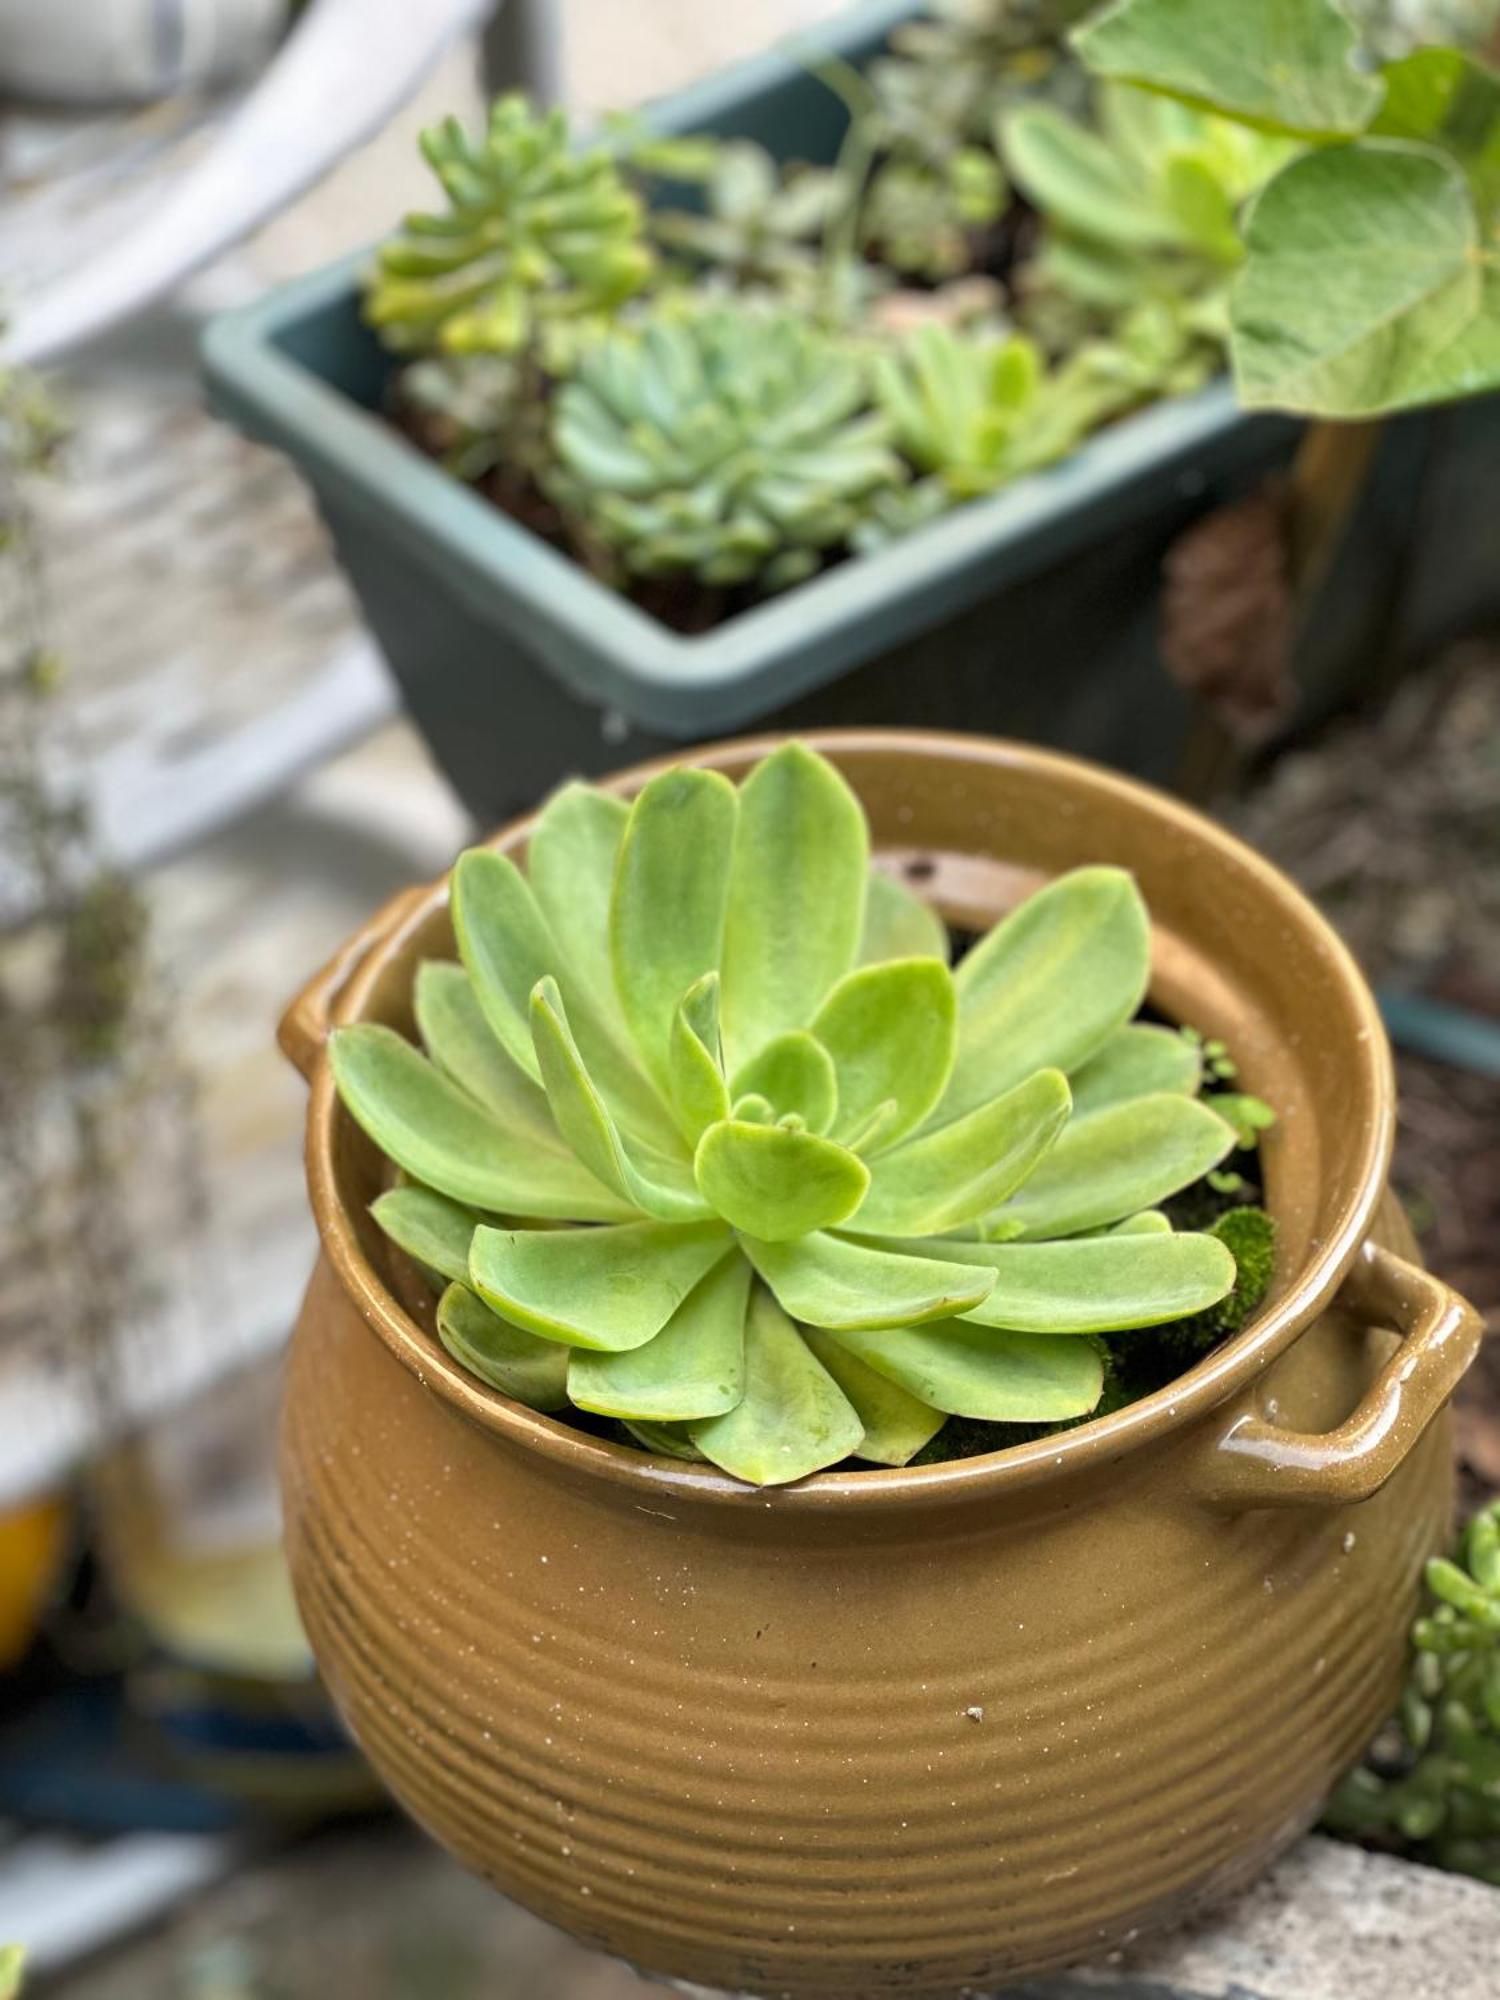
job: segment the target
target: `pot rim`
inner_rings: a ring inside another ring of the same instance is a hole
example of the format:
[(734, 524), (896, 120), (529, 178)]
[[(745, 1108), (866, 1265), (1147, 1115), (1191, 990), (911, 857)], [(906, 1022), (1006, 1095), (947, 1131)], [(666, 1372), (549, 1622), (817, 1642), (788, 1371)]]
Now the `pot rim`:
[[(1189, 1428), (1250, 1384), (1329, 1306), (1361, 1249), (1383, 1194), (1394, 1142), (1394, 1062), (1376, 1002), (1351, 953), (1309, 899), (1271, 863), (1211, 819), (1155, 788), (1078, 757), (1011, 740), (938, 731), (858, 728), (804, 732), (799, 739), (829, 756), (890, 751), (1054, 771), (1171, 821), (1255, 878), (1277, 900), (1287, 921), (1313, 933), (1360, 1026), (1357, 1055), (1372, 1115), (1363, 1122), (1360, 1163), (1332, 1226), (1272, 1307), (1256, 1315), (1239, 1334), (1160, 1391), (1066, 1432), (993, 1453), (917, 1467), (817, 1473), (792, 1485), (752, 1488), (708, 1466), (662, 1458), (601, 1439), (512, 1401), (466, 1372), (412, 1317), (368, 1257), (341, 1194), (335, 1162), (336, 1131), (344, 1117), (325, 1053), (311, 1072), (306, 1144), (309, 1194), (323, 1246), (344, 1288), (371, 1330), (420, 1383), (478, 1426), (583, 1475), (635, 1490), (641, 1502), (666, 1499), (824, 1511), (858, 1505), (866, 1511), (940, 1505), (979, 1497), (1004, 1496), (1107, 1463)], [(357, 1021), (387, 961), (448, 899), (447, 873), (412, 902), (357, 966), (331, 1010), (335, 1028)], [(599, 788), (629, 797), (657, 772), (687, 761), (746, 765), (786, 740), (785, 732), (701, 744), (612, 774)], [(529, 838), (534, 811), (500, 827), (483, 844), (510, 849)]]

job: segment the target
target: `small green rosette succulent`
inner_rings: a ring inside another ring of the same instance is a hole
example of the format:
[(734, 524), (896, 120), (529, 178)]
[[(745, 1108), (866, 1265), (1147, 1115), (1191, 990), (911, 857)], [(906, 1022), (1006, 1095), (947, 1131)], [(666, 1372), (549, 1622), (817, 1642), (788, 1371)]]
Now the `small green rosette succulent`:
[(332, 1038), (332, 1067), (345, 1107), (407, 1179), (374, 1204), (388, 1236), (441, 1283), (437, 1328), (452, 1355), (490, 1385), (540, 1410), (578, 1409), (621, 1420), (651, 1449), (709, 1461), (755, 1486), (794, 1480), (851, 1457), (899, 1466), (924, 1447), (951, 1414), (993, 1421), (1064, 1422), (1095, 1410), (1104, 1382), (1100, 1336), (1181, 1320), (1231, 1293), (1236, 1260), (1215, 1236), (1175, 1232), (1156, 1205), (1214, 1169), (1236, 1145), (1234, 1131), (1199, 1098), (1200, 1051), (1179, 1033), (1133, 1022), (1148, 980), (1149, 919), (1131, 876), (1115, 867), (1083, 867), (1036, 892), (950, 969), (946, 929), (910, 892), (872, 869), (863, 809), (832, 765), (793, 742), (757, 764), (738, 788), (716, 772), (682, 767), (653, 778), (631, 804), (579, 784), (563, 788), (538, 815), (525, 867), (483, 848), (460, 858), (451, 890), (460, 961), (423, 964), (413, 999), (423, 1050), (384, 1025), (350, 1025)]
[(641, 326), (604, 339), (584, 353), (557, 398), (554, 437), (561, 468), (553, 495), (587, 537), (613, 551), (629, 574), (647, 577), (686, 573), (709, 585), (753, 584), (775, 591), (811, 575), (827, 551), (846, 545), (876, 497), (902, 484), (906, 471), (890, 447), (887, 420), (871, 409), (868, 374), (856, 348), (796, 313), (744, 303), (691, 310), (669, 302)]
[(482, 135), (473, 139), (455, 117), (422, 134), (422, 149), (449, 199), (446, 213), (408, 215), (400, 231), (380, 248), (365, 293), (365, 316), (391, 349), (412, 353), (516, 353), (545, 332), (609, 312), (642, 288), (655, 261), (644, 235), (644, 207), (608, 146), (574, 147), (562, 111), (540, 112), (514, 93), (495, 102)]

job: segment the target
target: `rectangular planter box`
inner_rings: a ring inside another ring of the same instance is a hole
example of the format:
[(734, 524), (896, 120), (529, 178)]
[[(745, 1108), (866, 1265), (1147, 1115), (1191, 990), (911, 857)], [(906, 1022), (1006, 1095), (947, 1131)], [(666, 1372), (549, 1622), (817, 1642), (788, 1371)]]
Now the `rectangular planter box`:
[[(762, 723), (789, 729), (838, 722), (960, 728), (1048, 741), (1171, 782), (1192, 724), (1191, 707), (1162, 672), (1154, 639), (1161, 558), (1183, 526), (1288, 461), (1299, 427), (1290, 420), (1241, 414), (1226, 384), (1148, 409), (1095, 436), (1067, 461), (947, 516), (876, 555), (852, 560), (702, 636), (680, 637), (615, 594), (418, 452), (378, 414), (391, 363), (360, 319), (356, 257), (211, 323), (202, 352), (214, 405), (252, 435), (291, 454), (309, 480), (408, 708), (474, 815), (485, 822), (522, 808), (568, 772), (594, 773), (668, 747)], [(1485, 546), (1482, 463), (1500, 428), (1489, 406), (1391, 424), (1344, 550), (1327, 582), (1301, 663), (1304, 719), (1317, 719), (1356, 693), (1378, 647), (1395, 643), (1408, 652), (1500, 605), (1500, 573)], [(655, 128), (753, 137), (782, 157), (831, 160), (844, 122), (838, 100), (796, 62), (774, 53), (734, 68), (656, 107)], [(910, 0), (876, 0), (820, 31), (820, 44), (864, 63), (916, 8)], [(1388, 585), (1404, 579), (1402, 627), (1393, 634)]]

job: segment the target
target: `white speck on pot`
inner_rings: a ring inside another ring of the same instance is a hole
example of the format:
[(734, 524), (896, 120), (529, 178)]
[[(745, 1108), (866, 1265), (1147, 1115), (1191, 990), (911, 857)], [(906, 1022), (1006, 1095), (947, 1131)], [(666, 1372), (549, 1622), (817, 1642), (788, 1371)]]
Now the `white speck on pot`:
[(1343, 1553), (1347, 1554), (1352, 1552), (1356, 1545), (1358, 1535), (1352, 1530), (1348, 1530), (1342, 1538), (1341, 1545)]
[(978, 1723), (983, 1721), (985, 1712), (982, 1705), (975, 1704), (968, 1707), (963, 1712), (965, 1717), (974, 1722)]

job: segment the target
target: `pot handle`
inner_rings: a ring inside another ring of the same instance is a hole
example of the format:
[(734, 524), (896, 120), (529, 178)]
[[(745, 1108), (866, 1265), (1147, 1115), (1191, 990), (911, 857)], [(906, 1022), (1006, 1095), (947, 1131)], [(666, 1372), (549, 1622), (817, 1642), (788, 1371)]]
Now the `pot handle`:
[(366, 924), (353, 934), (307, 983), (287, 1007), (278, 1024), (277, 1036), (280, 1048), (305, 1079), (310, 1081), (315, 1067), (326, 1046), (331, 1031), (333, 1010), (345, 987), (372, 950), (401, 925), (431, 891), (423, 884), (397, 892)]
[(1350, 1418), (1325, 1435), (1284, 1430), (1265, 1417), (1243, 1412), (1215, 1442), (1201, 1471), (1200, 1484), (1210, 1503), (1235, 1511), (1259, 1507), (1346, 1506), (1370, 1499), (1393, 1476), (1455, 1389), (1482, 1341), (1485, 1327), (1474, 1307), (1424, 1269), (1367, 1240), (1343, 1285), (1338, 1302), (1368, 1326), (1389, 1326), (1401, 1336), (1401, 1344)]

